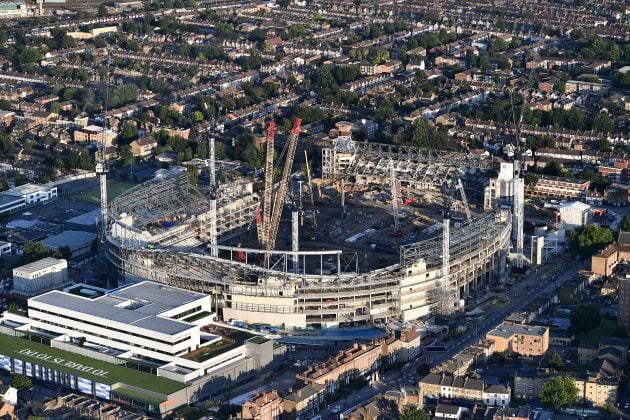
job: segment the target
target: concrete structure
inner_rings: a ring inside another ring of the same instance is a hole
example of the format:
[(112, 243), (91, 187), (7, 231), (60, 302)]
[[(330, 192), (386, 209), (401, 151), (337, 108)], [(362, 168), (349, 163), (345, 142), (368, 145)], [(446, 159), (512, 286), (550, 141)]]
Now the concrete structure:
[(541, 356), (545, 354), (549, 347), (549, 328), (545, 327), (507, 324), (503, 324), (485, 334), (487, 340), (494, 340), (495, 348), (495, 352), (500, 352), (511, 351), (524, 356)]
[(578, 227), (584, 226), (590, 223), (592, 218), (591, 215), (591, 207), (587, 204), (577, 201), (573, 201), (561, 205), (559, 210), (562, 221), (566, 230), (573, 230)]
[(14, 1), (11, 0), (7, 1), (0, 2), (0, 19), (8, 19), (23, 18), (28, 16), (28, 9), (26, 3), (23, 1)]
[[(439, 236), (401, 247), (400, 264), (366, 272), (359, 271), (358, 264), (341, 266), (341, 261), (357, 257), (338, 250), (320, 251), (301, 251), (297, 253), (303, 272), (295, 274), (291, 266), (294, 253), (279, 250), (263, 251), (259, 249), (217, 245), (219, 259), (194, 251), (178, 252), (178, 243), (197, 244), (209, 237), (209, 199), (189, 184), (184, 175), (151, 181), (120, 195), (111, 205), (111, 226), (107, 238), (109, 259), (117, 267), (122, 269), (129, 280), (145, 278), (213, 295), (221, 306), (224, 320), (235, 319), (254, 323), (259, 322), (288, 327), (335, 326), (342, 322), (380, 322), (401, 316), (405, 321), (431, 315), (438, 303), (437, 284), (443, 272), (441, 254), (434, 246), (436, 241), (443, 242)], [(503, 274), (510, 240), (511, 220), (502, 211), (485, 213), (451, 230), (449, 280), (457, 300), (482, 284), (500, 279)], [(217, 226), (221, 236), (253, 223), (259, 200), (257, 195), (247, 194), (217, 202)], [(425, 179), (416, 182), (423, 188), (435, 188), (435, 182), (455, 168), (445, 164), (438, 169), (418, 172)], [(467, 156), (459, 157), (448, 154), (449, 165), (466, 164), (477, 165), (475, 158)], [(327, 258), (337, 263), (332, 275), (317, 271)], [(400, 161), (395, 161), (400, 181), (411, 179)], [(340, 161), (349, 162), (360, 157), (334, 152)], [(389, 182), (388, 172), (382, 177), (369, 177), (374, 182)], [(274, 265), (265, 266), (265, 254), (273, 255)], [(247, 267), (247, 276), (243, 277), (238, 267)], [(254, 273), (265, 281), (252, 281)], [(417, 154), (411, 150), (405, 152), (417, 158)]]
[(30, 297), (38, 295), (42, 293), (62, 286), (68, 282), (68, 274), (67, 269), (68, 265), (66, 260), (47, 257), (29, 264), (22, 266), (13, 269), (13, 293), (23, 296)]

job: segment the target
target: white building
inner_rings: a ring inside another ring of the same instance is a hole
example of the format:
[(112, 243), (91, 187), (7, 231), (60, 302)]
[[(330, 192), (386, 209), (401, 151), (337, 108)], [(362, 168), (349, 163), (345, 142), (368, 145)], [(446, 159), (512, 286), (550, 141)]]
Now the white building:
[(573, 230), (578, 227), (588, 225), (591, 221), (591, 207), (587, 204), (577, 201), (572, 202), (568, 202), (560, 206), (560, 212), (561, 220), (563, 221), (565, 229), (569, 230)]
[(28, 299), (28, 311), (31, 328), (49, 332), (55, 335), (63, 335), (72, 340), (83, 339), (85, 343), (127, 352), (137, 358), (152, 360), (170, 361), (177, 356), (185, 354), (198, 348), (200, 344), (200, 329), (198, 325), (182, 320), (204, 312), (210, 313), (210, 296), (186, 291), (150, 282), (142, 282), (97, 297), (53, 291)]
[(0, 19), (4, 19), (21, 18), (28, 16), (28, 9), (24, 1), (4, 1), (0, 3)]
[(11, 213), (27, 207), (33, 206), (40, 203), (44, 203), (57, 198), (57, 187), (55, 186), (45, 185), (25, 184), (0, 193), (0, 214), (7, 213)]
[(488, 210), (496, 207), (502, 204), (511, 204), (513, 199), (513, 188), (514, 166), (512, 162), (502, 162), (497, 177), (489, 179), (489, 185), (484, 188), (484, 210)]
[(13, 269), (13, 293), (25, 296), (35, 296), (39, 294), (59, 287), (67, 283), (68, 279), (67, 269), (68, 265), (66, 259), (57, 259), (48, 257), (23, 266), (19, 267)]
[(483, 400), (484, 404), (488, 406), (505, 407), (509, 406), (511, 399), (511, 389), (508, 387), (500, 385), (489, 385), (483, 392)]
[(0, 241), (0, 257), (4, 256), (5, 255), (9, 255), (11, 254), (12, 246), (10, 242), (2, 241)]
[(18, 402), (18, 393), (17, 389), (9, 385), (3, 384), (0, 383), (0, 401), (16, 406)]
[(158, 375), (182, 382), (186, 382), (222, 369), (231, 364), (248, 359), (244, 362), (249, 370), (268, 364), (273, 358), (273, 342), (259, 336), (240, 344), (235, 340), (201, 331), (201, 326), (211, 323), (215, 316), (211, 311), (211, 296), (151, 282), (145, 281), (108, 292), (100, 290), (96, 294), (92, 290), (77, 288), (73, 293), (52, 291), (28, 299), (28, 317), (4, 312), (5, 321), (11, 324), (23, 324), (25, 331), (34, 331), (51, 337), (51, 346), (91, 356), (95, 353), (120, 360), (130, 360), (154, 366)]

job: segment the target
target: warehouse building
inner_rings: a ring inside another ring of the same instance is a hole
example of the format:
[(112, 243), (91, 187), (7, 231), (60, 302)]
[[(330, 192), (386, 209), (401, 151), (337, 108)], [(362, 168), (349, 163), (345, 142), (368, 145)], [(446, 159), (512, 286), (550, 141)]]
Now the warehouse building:
[(67, 271), (68, 265), (66, 260), (48, 257), (13, 269), (13, 293), (23, 296), (30, 297), (35, 296), (62, 286), (68, 282), (68, 273)]

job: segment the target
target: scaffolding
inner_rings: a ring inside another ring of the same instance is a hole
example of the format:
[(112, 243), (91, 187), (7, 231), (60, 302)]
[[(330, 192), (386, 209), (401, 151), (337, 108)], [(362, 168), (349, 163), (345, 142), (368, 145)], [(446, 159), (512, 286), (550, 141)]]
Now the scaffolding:
[(354, 177), (358, 180), (379, 181), (391, 179), (391, 162), (393, 162), (396, 180), (403, 182), (416, 189), (433, 189), (445, 179), (461, 175), (464, 168), (468, 170), (490, 170), (494, 168), (494, 163), (491, 158), (466, 153), (439, 151), (428, 149), (363, 142), (356, 142), (345, 138), (334, 142), (332, 147), (322, 149), (322, 172), (324, 178), (339, 178)]

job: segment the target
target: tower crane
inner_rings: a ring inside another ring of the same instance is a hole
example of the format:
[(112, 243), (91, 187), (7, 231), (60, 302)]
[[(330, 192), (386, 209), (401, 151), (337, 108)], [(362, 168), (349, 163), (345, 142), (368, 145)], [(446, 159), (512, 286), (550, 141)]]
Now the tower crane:
[(308, 160), (308, 155), (305, 149), (305, 157), (307, 177), (307, 181), (309, 193), (310, 207), (311, 205), (313, 226), (315, 229), (317, 228), (316, 213), (315, 209), (312, 182), (310, 168)]
[(457, 183), (457, 189), (459, 190), (461, 197), (462, 202), (467, 219), (469, 222), (471, 219), (471, 214), (468, 203), (463, 184), (460, 178), (458, 178)]
[(263, 213), (261, 217), (260, 212), (260, 208), (257, 209), (257, 230), (259, 242), (262, 246), (267, 243), (269, 228), (271, 217), (273, 181), (273, 167), (274, 151), (275, 147), (274, 143), (275, 133), (275, 123), (272, 119), (269, 124), (267, 130), (266, 144), (267, 146), (266, 152), (265, 173), (263, 200)]
[[(296, 151), (298, 137), (300, 132), (301, 118), (296, 118), (288, 140), (286, 156), (282, 177), (280, 181), (278, 190), (273, 198), (273, 206), (266, 205), (263, 214), (263, 232), (261, 246), (267, 250), (271, 250), (275, 247), (281, 214), (283, 209), (283, 205), (287, 195), (288, 187), (288, 182)], [(268, 148), (266, 160), (265, 189), (264, 197), (271, 202), (271, 191), (273, 187), (273, 149)], [(267, 226), (264, 222), (268, 216), (269, 223)], [(272, 130), (268, 130), (268, 141), (269, 139), (269, 134), (273, 134)]]
[(390, 183), (392, 199), (392, 203), (394, 223), (394, 227), (393, 236), (404, 236), (404, 231), (400, 227), (400, 223), (399, 210), (398, 203), (399, 199), (398, 182), (396, 178), (396, 173), (394, 161), (390, 158), (389, 166), (390, 170)]

